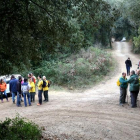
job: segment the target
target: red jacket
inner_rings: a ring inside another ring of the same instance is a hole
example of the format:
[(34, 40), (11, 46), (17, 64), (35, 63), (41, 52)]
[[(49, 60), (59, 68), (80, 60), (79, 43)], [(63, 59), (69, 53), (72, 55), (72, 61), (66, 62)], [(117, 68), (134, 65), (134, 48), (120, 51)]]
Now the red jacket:
[(6, 83), (2, 83), (1, 85), (0, 83), (0, 92), (4, 92), (5, 91), (7, 87)]

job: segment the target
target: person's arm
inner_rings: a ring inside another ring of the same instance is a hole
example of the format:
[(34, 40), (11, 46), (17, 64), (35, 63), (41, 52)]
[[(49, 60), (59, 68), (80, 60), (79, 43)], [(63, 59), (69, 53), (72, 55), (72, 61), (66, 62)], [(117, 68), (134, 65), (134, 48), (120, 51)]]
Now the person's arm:
[(5, 91), (7, 88), (7, 84), (5, 82)]
[(43, 81), (41, 81), (43, 80), (39, 81), (38, 86), (39, 88), (42, 84), (43, 86)]
[(126, 65), (127, 61), (127, 59), (125, 62)]
[(130, 59), (130, 67), (132, 67), (132, 63)]
[(9, 90), (11, 93), (11, 82), (9, 82)]
[(130, 77), (127, 81), (129, 83), (131, 83), (133, 80), (134, 79)]
[(17, 90), (19, 93), (19, 83), (17, 81)]
[(23, 88), (21, 84), (21, 90), (23, 93)]
[(121, 84), (123, 84), (127, 83), (127, 80), (123, 80), (123, 78), (120, 78), (119, 80)]

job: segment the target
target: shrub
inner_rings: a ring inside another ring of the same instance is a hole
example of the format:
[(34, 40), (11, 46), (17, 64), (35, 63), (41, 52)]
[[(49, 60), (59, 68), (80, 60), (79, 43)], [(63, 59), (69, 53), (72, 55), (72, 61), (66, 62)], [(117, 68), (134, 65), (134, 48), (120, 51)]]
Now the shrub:
[(34, 123), (30, 121), (25, 121), (25, 119), (24, 118), (20, 118), (17, 114), (16, 118), (10, 119), (11, 118), (6, 118), (6, 120), (2, 122), (1, 120), (0, 125), (0, 139), (3, 140), (8, 140), (12, 139), (13, 140), (37, 140), (41, 139), (41, 129)]
[(39, 74), (46, 75), (46, 76), (53, 84), (58, 85), (69, 87), (73, 89), (74, 88), (78, 88), (85, 87), (88, 85), (90, 85), (100, 80), (105, 75), (106, 75), (112, 65), (111, 56), (111, 55), (104, 50), (94, 47), (91, 47), (87, 49), (88, 50), (83, 49), (77, 54), (74, 55), (74, 54), (67, 58), (63, 59), (53, 62), (54, 61), (50, 62), (44, 61), (42, 62), (42, 66), (34, 71), (34, 74), (38, 75)]

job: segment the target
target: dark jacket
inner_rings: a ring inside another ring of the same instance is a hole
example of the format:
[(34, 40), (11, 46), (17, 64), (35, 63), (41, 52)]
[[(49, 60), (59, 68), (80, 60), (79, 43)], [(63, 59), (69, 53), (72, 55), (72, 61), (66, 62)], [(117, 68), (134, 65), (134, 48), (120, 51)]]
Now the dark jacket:
[(126, 60), (125, 62), (126, 66), (132, 67), (132, 65), (131, 60)]
[(11, 79), (9, 83), (9, 88), (10, 92), (12, 92), (16, 93), (17, 91), (17, 84), (18, 80), (15, 78), (13, 79)]
[(127, 81), (127, 77), (125, 80), (122, 76), (119, 80), (120, 82), (120, 87), (124, 89), (126, 89), (128, 86), (126, 79)]
[(130, 77), (127, 81), (129, 84), (130, 82), (130, 86), (129, 90), (132, 91), (139, 91), (139, 82), (138, 75), (135, 74), (131, 76)]
[(21, 93), (21, 81), (18, 81), (17, 84), (17, 93), (18, 91), (20, 95)]

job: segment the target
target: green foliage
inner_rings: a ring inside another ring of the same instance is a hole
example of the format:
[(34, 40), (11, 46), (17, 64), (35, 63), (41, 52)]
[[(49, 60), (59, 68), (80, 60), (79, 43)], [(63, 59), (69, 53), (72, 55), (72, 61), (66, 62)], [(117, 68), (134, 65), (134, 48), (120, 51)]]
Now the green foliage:
[(2, 122), (1, 120), (0, 125), (0, 139), (3, 140), (11, 140), (9, 139), (16, 140), (37, 140), (41, 139), (41, 131), (39, 127), (40, 126), (38, 126), (32, 122), (28, 121), (23, 118), (21, 118), (18, 116), (15, 117), (17, 118), (9, 119), (11, 118), (6, 118), (6, 120)]
[(40, 61), (51, 61), (56, 59), (57, 54), (63, 55), (66, 54), (70, 54), (78, 52), (82, 48), (87, 48), (94, 44), (98, 42), (102, 44), (103, 46), (107, 46), (110, 41), (110, 36), (112, 26), (116, 18), (115, 19), (116, 12), (115, 8), (111, 8), (111, 6), (106, 2), (102, 0), (93, 0), (95, 1), (87, 0), (79, 0), (81, 1), (74, 0), (70, 1), (62, 0), (24, 0), (26, 1), (18, 0), (13, 0), (11, 1), (1, 1), (0, 4), (1, 17), (0, 20), (0, 30), (1, 34), (0, 39), (0, 57), (1, 61), (0, 70), (1, 68), (0, 75), (3, 74), (14, 73), (16, 69), (16, 71), (23, 71), (27, 70), (34, 69), (40, 66)]
[(139, 35), (138, 37), (135, 37), (133, 38), (134, 42), (134, 52), (139, 53), (140, 52), (140, 27), (138, 31)]
[(87, 49), (88, 50), (82, 49), (78, 54), (72, 55), (70, 57), (54, 62), (55, 61), (49, 62), (43, 61), (40, 68), (37, 68), (34, 72), (35, 75), (39, 75), (40, 74), (45, 75), (48, 77), (52, 84), (57, 85), (65, 86), (71, 88), (76, 88), (85, 87), (90, 84), (96, 82), (101, 79), (102, 76), (106, 75), (109, 70), (109, 69), (112, 64), (111, 58), (110, 54), (105, 51), (95, 47), (91, 47)]
[[(119, 12), (120, 13), (118, 18), (116, 22), (115, 21), (114, 25), (112, 29), (112, 33), (114, 37), (115, 36), (117, 40), (121, 40), (123, 38), (121, 37), (126, 37), (128, 39), (133, 39), (134, 35), (136, 38), (138, 35), (138, 30), (140, 23), (140, 19), (139, 21), (140, 15), (140, 11), (139, 9), (140, 5), (139, 0), (124, 0), (122, 1), (116, 0), (115, 3), (117, 6), (117, 8)], [(112, 0), (109, 2), (113, 4), (111, 5), (114, 5)]]

